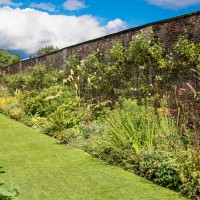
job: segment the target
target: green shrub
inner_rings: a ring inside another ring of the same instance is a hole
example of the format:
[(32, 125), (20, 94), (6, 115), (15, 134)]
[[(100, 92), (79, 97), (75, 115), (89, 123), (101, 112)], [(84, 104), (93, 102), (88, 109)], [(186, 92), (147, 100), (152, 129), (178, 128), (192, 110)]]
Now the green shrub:
[(7, 108), (8, 107), (12, 104), (17, 104), (18, 103), (16, 98), (12, 96), (7, 96), (9, 97), (0, 97), (0, 112), (3, 112), (8, 113), (5, 111)]
[(196, 199), (200, 198), (200, 174), (199, 163), (196, 163), (195, 161), (196, 157), (194, 157), (195, 153), (196, 152), (193, 152), (196, 150), (188, 149), (187, 150), (179, 152), (179, 154), (177, 157), (177, 158), (179, 165), (179, 176), (181, 180), (181, 184), (179, 186), (181, 193), (188, 197), (192, 198), (196, 198)]
[[(116, 101), (119, 96), (131, 96), (135, 95), (140, 96), (148, 95), (156, 91), (158, 81), (153, 74), (159, 73), (161, 68), (165, 68), (166, 64), (166, 60), (163, 55), (164, 49), (159, 42), (157, 42), (153, 34), (152, 34), (147, 38), (143, 35), (134, 38), (129, 47), (124, 46), (118, 42), (110, 49), (104, 53), (99, 50), (93, 52), (82, 60), (80, 60), (80, 56), (74, 55), (66, 61), (65, 68), (67, 74), (73, 76), (73, 80), (68, 81), (68, 84), (74, 85), (76, 83), (79, 89), (80, 95), (83, 98), (91, 100), (96, 100), (95, 103), (97, 103), (108, 100)], [(147, 79), (147, 74), (149, 75)]]
[(61, 84), (63, 79), (64, 79), (65, 75), (64, 71), (60, 70), (54, 70), (50, 68), (48, 68), (44, 65), (37, 65), (32, 68), (31, 68), (27, 71), (18, 74), (10, 75), (1, 75), (0, 80), (1, 84), (4, 85), (6, 84), (12, 94), (17, 90), (25, 91), (29, 91), (34, 89), (38, 91), (40, 91), (44, 89), (45, 88), (55, 85)]
[(88, 123), (91, 119), (92, 121), (92, 113), (88, 108), (86, 104), (80, 99), (75, 97), (76, 98), (71, 98), (65, 99), (65, 100), (55, 111), (50, 113), (46, 118), (36, 117), (36, 121), (41, 121), (42, 119), (41, 127), (38, 122), (38, 124), (41, 129), (41, 131), (51, 135), (54, 135), (54, 131), (56, 135), (59, 132), (61, 132), (66, 129), (70, 129), (82, 123)]
[(79, 134), (77, 138), (74, 142), (73, 145), (76, 147), (78, 147), (95, 156), (100, 157), (100, 155), (99, 151), (101, 151), (101, 148), (99, 148), (99, 144), (102, 138), (104, 131), (106, 128), (105, 124), (101, 121), (102, 122), (97, 121), (93, 121), (86, 124), (80, 124), (77, 128)]
[(28, 114), (34, 115), (37, 114), (42, 117), (45, 117), (56, 111), (56, 110), (58, 107), (66, 102), (73, 101), (75, 97), (74, 96), (73, 92), (67, 86), (63, 86), (59, 85), (61, 86), (51, 86), (50, 88), (46, 88), (39, 92), (36, 90), (30, 90), (32, 91), (26, 93), (23, 99), (25, 99), (23, 107), (24, 107), (24, 111)]
[(181, 182), (179, 175), (179, 164), (176, 159), (173, 153), (159, 150), (157, 151), (151, 151), (143, 152), (136, 163), (135, 164), (135, 172), (141, 176), (153, 181), (158, 184), (171, 189), (178, 190), (179, 186)]
[(13, 95), (16, 90), (17, 89), (21, 89), (21, 90), (25, 88), (23, 87), (26, 87), (28, 79), (29, 78), (25, 75), (27, 74), (22, 73), (16, 74), (11, 76), (7, 76), (6, 83), (7, 81), (7, 85), (9, 89), (12, 93)]
[(178, 170), (177, 163), (172, 160), (172, 162), (170, 159), (165, 162), (162, 162), (158, 164), (158, 167), (155, 174), (156, 174), (156, 178), (155, 182), (156, 182), (161, 185), (167, 188), (173, 189), (177, 190), (177, 189), (181, 182), (178, 172)]
[(8, 51), (0, 49), (0, 67), (7, 66), (11, 64), (12, 64), (16, 63), (20, 61), (20, 57), (18, 55), (14, 55), (9, 52), (11, 51)]
[[(189, 40), (187, 36), (188, 35), (183, 35), (179, 37), (177, 42), (176, 43), (174, 47), (176, 51), (184, 60), (183, 61), (187, 60), (189, 62), (184, 62), (185, 65), (181, 65), (184, 67), (188, 65), (195, 67), (199, 65), (200, 63), (200, 45), (199, 43), (195, 43)], [(181, 64), (183, 64), (182, 62)]]
[(44, 89), (45, 88), (50, 87), (54, 85), (61, 84), (64, 77), (65, 76), (64, 71), (60, 70), (59, 71), (54, 69), (48, 68), (44, 65), (37, 65), (33, 68), (32, 68), (30, 73), (26, 74), (27, 80), (26, 90), (27, 89), (35, 89), (38, 91), (40, 91)]
[(79, 132), (77, 128), (68, 128), (70, 129), (66, 129), (59, 131), (57, 131), (53, 133), (53, 136), (58, 139), (61, 143), (63, 143), (67, 144), (72, 145), (79, 135)]
[(0, 99), (2, 97), (6, 97), (10, 96), (10, 93), (7, 87), (2, 85), (1, 87), (0, 85)]
[(58, 131), (63, 131), (65, 129), (69, 129), (73, 127), (79, 123), (80, 123), (79, 119), (71, 112), (70, 111), (66, 111), (60, 108), (57, 109), (57, 110), (48, 117), (46, 127), (44, 131), (44, 132), (49, 134), (50, 133)]
[(153, 144), (155, 136), (158, 131), (157, 118), (155, 114), (155, 109), (151, 106), (148, 105), (144, 106), (143, 105), (139, 106), (136, 100), (125, 100), (122, 104), (123, 108), (119, 108), (113, 111), (107, 119), (108, 123), (108, 127), (107, 134), (111, 145), (115, 147), (125, 151), (128, 149), (133, 150), (135, 155), (139, 155), (143, 149), (149, 150), (153, 148)]
[(13, 119), (20, 121), (25, 115), (24, 111), (23, 110), (22, 105), (16, 97), (8, 97), (6, 98), (0, 98), (0, 112), (6, 115), (7, 116), (11, 117)]

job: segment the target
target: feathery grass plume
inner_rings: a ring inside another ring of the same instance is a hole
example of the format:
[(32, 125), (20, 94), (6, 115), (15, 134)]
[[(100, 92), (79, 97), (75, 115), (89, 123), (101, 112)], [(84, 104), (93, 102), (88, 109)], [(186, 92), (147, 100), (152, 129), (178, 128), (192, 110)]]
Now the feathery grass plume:
[(63, 86), (66, 82), (67, 84), (69, 80), (69, 82), (71, 81), (67, 78), (68, 79), (63, 79)]
[[(74, 79), (72, 75), (69, 75), (68, 79), (71, 80), (75, 80)], [(72, 81), (70, 81), (70, 82), (71, 82)]]
[(59, 97), (60, 96), (62, 96), (60, 95), (64, 93), (61, 91), (60, 91), (54, 96), (49, 96), (45, 98), (45, 101), (51, 100)]
[(75, 82), (75, 89), (78, 90), (78, 86)]

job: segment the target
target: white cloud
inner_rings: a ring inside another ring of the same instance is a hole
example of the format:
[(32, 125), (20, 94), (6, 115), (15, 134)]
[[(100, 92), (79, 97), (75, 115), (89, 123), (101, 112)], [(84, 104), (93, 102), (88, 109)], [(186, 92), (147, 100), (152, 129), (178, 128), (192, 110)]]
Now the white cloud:
[(0, 5), (9, 6), (18, 7), (22, 5), (22, 3), (17, 3), (13, 2), (10, 0), (0, 0)]
[(151, 4), (152, 4), (162, 7), (173, 9), (178, 9), (194, 5), (199, 4), (200, 4), (200, 0), (145, 0), (148, 2)]
[(35, 53), (39, 48), (47, 45), (51, 45), (56, 46), (60, 48), (64, 47), (98, 37), (127, 28), (126, 23), (119, 19), (116, 19), (107, 23), (107, 25), (103, 26), (100, 23), (101, 20), (89, 15), (78, 16), (55, 15), (51, 15), (46, 12), (42, 12), (34, 9), (28, 8), (24, 9), (16, 8), (4, 7), (0, 9), (0, 18), (2, 22), (0, 25), (0, 48), (7, 49), (17, 50), (21, 50), (25, 52), (30, 55)]
[(52, 12), (56, 11), (56, 10), (55, 6), (51, 3), (32, 3), (31, 2), (30, 7), (35, 8), (36, 8), (48, 11)]
[(68, 0), (63, 3), (63, 7), (67, 10), (74, 11), (72, 10), (77, 10), (88, 7), (81, 1), (77, 0)]
[(123, 21), (122, 20), (117, 18), (118, 19), (112, 20), (114, 21), (109, 21), (106, 26), (106, 30), (108, 34), (111, 33), (117, 32), (119, 30), (125, 29), (127, 28), (127, 24)]

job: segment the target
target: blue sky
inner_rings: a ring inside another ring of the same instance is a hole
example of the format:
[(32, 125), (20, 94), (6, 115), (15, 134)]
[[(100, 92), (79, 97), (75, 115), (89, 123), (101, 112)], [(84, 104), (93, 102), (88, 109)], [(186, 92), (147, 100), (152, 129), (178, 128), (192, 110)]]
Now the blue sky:
[(125, 29), (164, 19), (200, 10), (200, 0), (106, 0), (59, 0), (55, 1), (49, 0), (32, 1), (14, 0), (0, 0), (0, 48), (4, 49), (13, 50), (17, 52), (23, 52), (23, 56), (34, 55), (37, 50), (41, 47), (49, 45), (57, 46), (59, 48), (74, 44), (98, 37)]

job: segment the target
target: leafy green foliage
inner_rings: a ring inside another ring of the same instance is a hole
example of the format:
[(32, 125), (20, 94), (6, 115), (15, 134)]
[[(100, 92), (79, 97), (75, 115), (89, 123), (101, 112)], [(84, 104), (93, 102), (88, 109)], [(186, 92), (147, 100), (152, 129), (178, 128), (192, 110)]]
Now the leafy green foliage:
[(156, 183), (168, 188), (177, 190), (181, 182), (179, 175), (179, 170), (178, 166), (180, 165), (176, 162), (176, 159), (172, 153), (159, 150), (161, 151), (153, 151), (145, 152), (141, 155), (140, 160), (139, 162), (135, 164), (136, 169), (136, 173), (140, 175), (141, 176), (145, 177), (150, 180), (152, 180)]
[[(15, 183), (11, 182), (9, 183), (7, 183), (3, 185), (3, 184), (2, 182), (3, 187), (1, 188), (0, 189), (0, 199), (3, 200), (7, 200), (12, 199), (17, 196), (19, 195), (19, 188)], [(0, 185), (1, 187), (1, 183)]]
[(130, 149), (135, 155), (139, 155), (143, 149), (149, 150), (152, 149), (153, 143), (155, 136), (158, 132), (158, 122), (155, 113), (154, 108), (151, 106), (145, 105), (147, 106), (139, 106), (137, 101), (125, 100), (127, 101), (122, 102), (122, 108), (117, 109), (113, 111), (107, 119), (109, 124), (107, 133), (111, 143), (115, 148), (119, 148), (123, 151)]
[(53, 137), (54, 137), (60, 141), (62, 143), (68, 144), (70, 145), (76, 141), (78, 136), (79, 136), (79, 133), (77, 129), (73, 127), (73, 128), (64, 129), (60, 131), (57, 131), (53, 133)]
[[(14, 183), (13, 182), (7, 183), (6, 183), (2, 180), (0, 180), (0, 200), (8, 200), (12, 199), (17, 196), (19, 195), (19, 190), (20, 190), (18, 186)], [(3, 173), (4, 173), (4, 170), (3, 172), (2, 167), (0, 167), (0, 174)]]
[(13, 93), (17, 90), (26, 91), (28, 90), (29, 91), (34, 89), (38, 91), (39, 91), (47, 87), (61, 83), (65, 75), (63, 70), (58, 70), (47, 69), (47, 67), (43, 65), (37, 65), (32, 68), (30, 68), (28, 72), (26, 72), (18, 74), (10, 75), (12, 76), (5, 75), (1, 77), (2, 84), (6, 84), (10, 91)]
[[(73, 55), (66, 63), (65, 68), (68, 73), (73, 69), (73, 77), (75, 81), (79, 88), (81, 97), (92, 100), (96, 97), (98, 97), (95, 102), (99, 102), (107, 100), (117, 100), (121, 96), (130, 96), (135, 95), (139, 96), (150, 95), (156, 90), (158, 81), (154, 74), (159, 72), (160, 69), (165, 68), (166, 64), (166, 60), (163, 56), (164, 52), (164, 49), (161, 44), (154, 39), (153, 35), (147, 38), (142, 35), (133, 39), (129, 47), (124, 47), (121, 43), (117, 43), (109, 50), (104, 54), (98, 50), (94, 52), (82, 60), (81, 61), (78, 55)], [(68, 84), (72, 84), (72, 81), (69, 81)]]
[(40, 131), (56, 138), (61, 142), (76, 146), (111, 164), (120, 166), (165, 187), (179, 191), (191, 198), (199, 198), (200, 141), (199, 122), (199, 55), (200, 45), (192, 42), (185, 36), (180, 37), (170, 52), (166, 52), (164, 48), (152, 33), (148, 36), (141, 35), (135, 36), (127, 48), (118, 42), (110, 49), (105, 52), (97, 50), (83, 59), (77, 54), (72, 55), (66, 62), (64, 69), (59, 71), (39, 65), (35, 66), (27, 72), (11, 76), (0, 74), (0, 111), (8, 116), (25, 123)]
[(65, 111), (60, 108), (61, 109), (58, 109), (49, 117), (48, 122), (48, 126), (47, 130), (51, 130), (53, 132), (58, 131), (62, 131), (62, 130), (71, 128), (75, 125), (78, 124), (78, 118), (75, 118), (74, 114), (72, 117), (72, 113), (69, 111)]
[[(179, 188), (182, 193), (183, 194), (191, 198), (199, 198), (200, 190), (200, 176), (199, 162), (195, 162), (195, 159), (198, 158), (198, 155), (196, 155), (195, 149), (191, 149), (191, 148), (181, 152), (178, 156), (178, 162), (180, 163), (179, 168), (179, 174), (182, 184), (179, 185)], [(195, 158), (193, 157), (196, 156)]]
[(6, 97), (10, 95), (10, 93), (7, 87), (1, 86), (0, 87), (0, 97)]
[(192, 146), (186, 146), (182, 141), (182, 136), (180, 135), (178, 127), (175, 126), (175, 122), (171, 117), (165, 103), (165, 98), (161, 104), (163, 107), (155, 109), (152, 105), (154, 104), (152, 100), (146, 100), (146, 104), (129, 99), (120, 101), (116, 109), (111, 112), (107, 118), (108, 123), (103, 123), (105, 127), (98, 134), (98, 125), (91, 135), (92, 123), (80, 129), (80, 135), (84, 135), (81, 140), (79, 136), (73, 144), (74, 145), (85, 150), (95, 156), (107, 161), (108, 163), (120, 166), (165, 187), (179, 191), (180, 191), (185, 195), (191, 197), (197, 197), (199, 192), (199, 170), (195, 155), (196, 155), (195, 150), (192, 150)]
[(0, 67), (3, 67), (8, 65), (13, 64), (20, 61), (20, 60), (19, 56), (15, 55), (12, 55), (9, 51), (1, 50), (0, 48)]
[[(176, 51), (178, 52), (180, 56), (186, 60), (183, 61), (188, 61), (188, 64), (196, 66), (198, 66), (199, 69), (200, 67), (200, 44), (195, 44), (197, 43), (192, 42), (184, 35), (185, 36), (180, 36), (175, 46)], [(187, 64), (187, 62), (184, 63)]]
[(69, 104), (69, 102), (72, 102), (75, 98), (72, 91), (68, 87), (60, 85), (56, 85), (58, 86), (54, 86), (47, 88), (43, 89), (40, 93), (36, 90), (30, 90), (32, 91), (26, 93), (24, 97), (26, 100), (23, 105), (24, 109), (25, 112), (33, 115), (37, 114), (42, 117), (46, 117), (50, 114), (54, 112), (60, 106), (66, 102), (66, 104)]
[(40, 56), (50, 53), (51, 53), (58, 50), (58, 48), (51, 45), (50, 46), (46, 46), (39, 49), (37, 55)]

